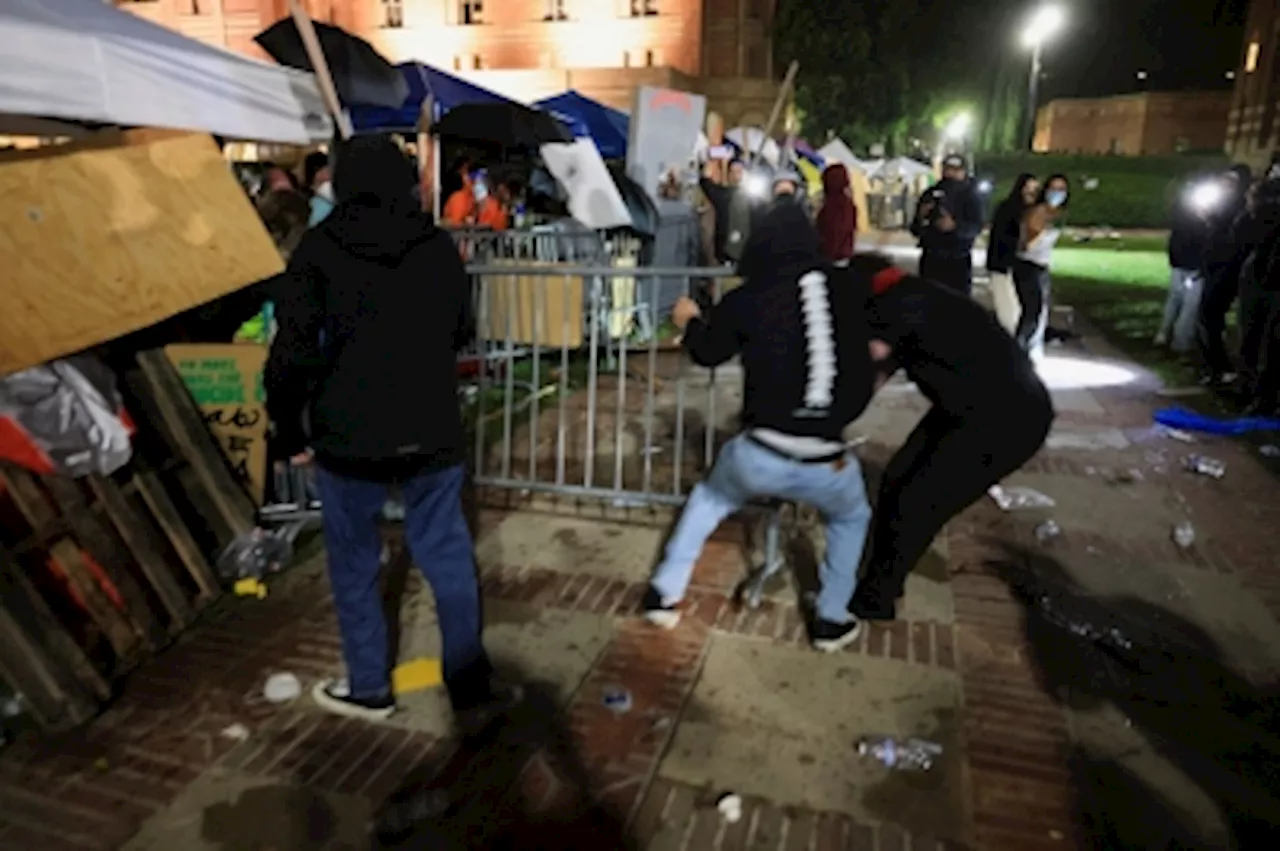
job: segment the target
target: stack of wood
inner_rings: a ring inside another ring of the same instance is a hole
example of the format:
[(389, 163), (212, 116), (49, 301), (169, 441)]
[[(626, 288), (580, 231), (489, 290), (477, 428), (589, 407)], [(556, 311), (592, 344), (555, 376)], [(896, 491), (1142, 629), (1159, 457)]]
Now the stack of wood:
[(221, 591), (211, 562), (225, 545), (254, 524), (254, 504), (203, 422), (200, 412), (169, 358), (159, 350), (143, 352), (121, 376), (126, 405), (138, 427), (131, 464), (111, 476), (94, 475), (80, 479), (37, 475), (11, 465), (0, 466), (0, 676), (23, 695), (30, 712), (42, 726), (52, 729), (70, 727), (92, 717), (117, 688), (121, 677), (164, 646), (191, 623)]

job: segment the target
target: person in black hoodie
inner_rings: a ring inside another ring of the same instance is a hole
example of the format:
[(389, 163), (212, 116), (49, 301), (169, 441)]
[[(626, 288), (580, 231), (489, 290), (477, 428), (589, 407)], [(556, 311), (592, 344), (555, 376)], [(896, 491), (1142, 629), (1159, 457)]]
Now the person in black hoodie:
[(1240, 360), (1241, 364), (1242, 396), (1246, 404), (1245, 414), (1251, 416), (1274, 416), (1280, 413), (1280, 181), (1269, 179), (1258, 185), (1254, 216), (1258, 224), (1259, 243), (1241, 267), (1239, 320), (1241, 339)]
[(983, 227), (982, 201), (968, 176), (967, 166), (963, 157), (951, 154), (942, 161), (942, 179), (923, 194), (917, 203), (916, 214), (909, 230), (918, 238), (921, 249), (920, 275), (948, 286), (966, 295), (972, 292), (972, 246)]
[(279, 327), (265, 371), (267, 402), (280, 449), (301, 464), (314, 457), (322, 506), (328, 566), (349, 678), (320, 682), (312, 693), (320, 706), (337, 714), (372, 719), (388, 717), (396, 707), (391, 689), (388, 636), (378, 578), (382, 545), (376, 521), (393, 485), (402, 490), (405, 506), (405, 542), (434, 591), (442, 638), (443, 675), (456, 713), (464, 728), (498, 704), (490, 664), (482, 644), (480, 597), (471, 539), (462, 509), (464, 430), (457, 400), (456, 352), (472, 335), (469, 283), (454, 243), (412, 199), (415, 171), (390, 138), (359, 137), (339, 145), (334, 177), (338, 205), (322, 223), (307, 233), (291, 258), (284, 283), (277, 287)]
[(937, 283), (901, 272), (880, 256), (856, 255), (846, 272), (851, 287), (866, 296), (871, 336), (887, 345), (890, 354), (881, 363), (888, 374), (901, 367), (933, 405), (885, 468), (876, 507), (868, 566), (849, 607), (857, 619), (893, 619), (908, 576), (945, 523), (1030, 459), (1042, 446), (1055, 416), (1050, 394), (1037, 375), (1028, 355), (985, 309), (967, 297)]
[(1217, 212), (1211, 216), (1209, 242), (1205, 253), (1204, 270), (1205, 281), (1197, 321), (1197, 342), (1203, 364), (1202, 384), (1213, 386), (1229, 383), (1234, 379), (1232, 364), (1224, 342), (1227, 315), (1238, 294), (1238, 279), (1243, 262), (1256, 245), (1255, 230), (1247, 207), (1253, 174), (1247, 165), (1235, 165), (1223, 176), (1228, 182), (1229, 197)]
[(826, 519), (827, 551), (819, 573), (821, 583), (811, 634), (816, 649), (836, 651), (856, 638), (859, 626), (847, 610), (871, 517), (859, 464), (842, 439), (842, 430), (862, 413), (872, 393), (874, 373), (865, 318), (865, 297), (853, 288), (832, 285), (831, 269), (821, 256), (819, 234), (798, 203), (776, 203), (748, 240), (739, 268), (745, 283), (725, 296), (704, 319), (696, 303), (684, 298), (674, 307), (673, 320), (684, 332), (684, 346), (695, 363), (711, 368), (740, 355), (744, 373), (742, 432), (723, 446), (711, 471), (692, 491), (643, 602), (648, 621), (673, 628), (701, 546), (722, 520), (753, 498), (766, 496), (806, 502), (818, 508)]
[(1208, 211), (1197, 207), (1196, 187), (1203, 184), (1191, 183), (1175, 202), (1168, 246), (1168, 255), (1171, 272), (1170, 288), (1161, 325), (1154, 339), (1154, 345), (1161, 346), (1170, 343), (1174, 352), (1186, 352), (1194, 345), (1195, 325), (1198, 316), (1204, 281), (1202, 271), (1210, 237), (1210, 222)]
[(990, 275), (990, 289), (996, 316), (1001, 325), (1012, 335), (1016, 332), (1021, 312), (1021, 305), (1014, 282), (1012, 271), (1021, 236), (1021, 224), (1024, 214), (1036, 201), (1041, 186), (1033, 174), (1022, 173), (1015, 181), (1008, 195), (997, 207), (992, 218), (987, 252), (986, 267)]

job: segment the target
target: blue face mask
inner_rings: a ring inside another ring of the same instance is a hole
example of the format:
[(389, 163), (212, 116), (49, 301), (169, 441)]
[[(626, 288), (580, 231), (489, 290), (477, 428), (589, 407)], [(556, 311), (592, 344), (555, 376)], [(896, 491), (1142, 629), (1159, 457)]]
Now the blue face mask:
[(1065, 203), (1069, 194), (1064, 190), (1050, 190), (1045, 195), (1046, 201), (1050, 207), (1059, 208)]

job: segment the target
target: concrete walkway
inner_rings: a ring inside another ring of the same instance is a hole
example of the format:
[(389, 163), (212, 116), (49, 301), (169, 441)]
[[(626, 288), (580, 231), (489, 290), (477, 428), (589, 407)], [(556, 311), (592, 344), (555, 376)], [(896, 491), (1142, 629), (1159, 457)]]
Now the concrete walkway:
[[(134, 676), (117, 704), (87, 730), (54, 741), (24, 740), (0, 755), (0, 848), (285, 851), (370, 848), (370, 818), (397, 789), (438, 787), (454, 805), (404, 848), (879, 849), (1278, 848), (1276, 672), (1280, 657), (1280, 571), (1273, 543), (1280, 511), (1274, 474), (1249, 446), (1216, 439), (1185, 445), (1151, 429), (1154, 382), (1088, 336), (1081, 348), (1058, 351), (1045, 367), (1061, 414), (1047, 449), (1008, 483), (1032, 487), (1057, 501), (1053, 509), (1005, 513), (985, 499), (951, 525), (909, 583), (902, 620), (869, 628), (850, 651), (828, 657), (807, 649), (793, 578), (778, 581), (759, 611), (742, 611), (730, 599), (752, 556), (755, 530), (740, 522), (724, 527), (699, 561), (686, 622), (670, 634), (641, 624), (634, 613), (671, 516), (498, 494), (479, 514), (477, 545), (486, 595), (489, 646), (507, 668), (536, 684), (510, 725), (478, 750), (452, 745), (444, 702), (436, 689), (405, 696), (405, 711), (383, 725), (324, 717), (304, 697), (281, 708), (259, 697), (266, 675), (289, 669), (309, 684), (339, 670), (338, 641), (320, 558), (289, 572), (265, 601), (229, 602), (173, 649)], [(869, 484), (927, 406), (913, 387), (888, 386), (857, 425)], [(389, 598), (403, 597), (402, 659), (435, 654), (438, 640), (431, 597), (402, 558), (390, 579)], [(879, 734), (924, 737), (942, 745), (943, 757), (926, 773), (893, 772), (855, 754), (860, 737)], [(804, 577), (821, 552), (821, 538), (803, 511), (789, 526), (790, 564)], [(1221, 481), (1183, 471), (1181, 461), (1191, 451), (1212, 455), (1228, 465)], [(745, 799), (741, 821), (722, 820), (713, 802), (729, 790)], [(1195, 527), (1195, 545), (1180, 549), (1170, 534), (1184, 520)], [(611, 711), (603, 698), (622, 692), (630, 699), (626, 712)], [(1050, 518), (1062, 533), (1040, 541), (1034, 530)]]

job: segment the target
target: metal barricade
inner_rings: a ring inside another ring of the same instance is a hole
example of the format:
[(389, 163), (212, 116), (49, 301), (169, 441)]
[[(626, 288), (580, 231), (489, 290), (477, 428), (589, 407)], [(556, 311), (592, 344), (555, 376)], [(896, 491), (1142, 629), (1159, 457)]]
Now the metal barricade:
[[(626, 268), (508, 261), (469, 266), (476, 290), (477, 333), (480, 350), (488, 352), (486, 367), (478, 370), (460, 398), (471, 439), (474, 482), (485, 487), (603, 501), (617, 508), (681, 506), (692, 486), (710, 468), (720, 445), (737, 432), (742, 388), (737, 362), (712, 370), (690, 364), (658, 309), (682, 295), (704, 293), (714, 302), (737, 281), (726, 268)], [(781, 567), (780, 504), (753, 506), (767, 511), (763, 565), (744, 588), (749, 605), (760, 603), (763, 582)], [(296, 519), (304, 509), (314, 514), (319, 506), (304, 496), (264, 510), (263, 518)], [(395, 520), (395, 506), (388, 506), (386, 517)]]

